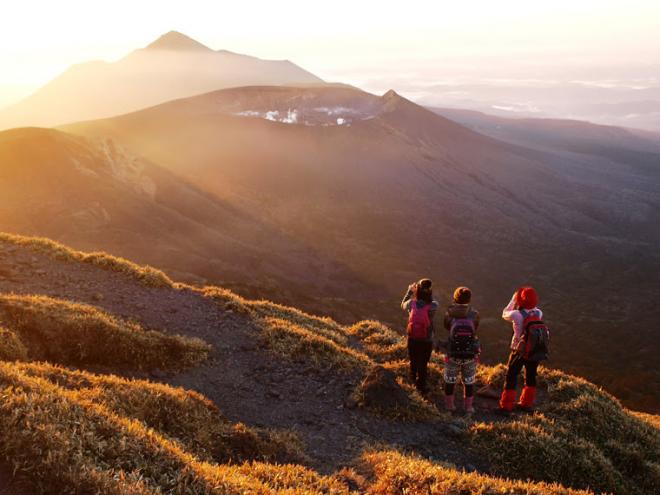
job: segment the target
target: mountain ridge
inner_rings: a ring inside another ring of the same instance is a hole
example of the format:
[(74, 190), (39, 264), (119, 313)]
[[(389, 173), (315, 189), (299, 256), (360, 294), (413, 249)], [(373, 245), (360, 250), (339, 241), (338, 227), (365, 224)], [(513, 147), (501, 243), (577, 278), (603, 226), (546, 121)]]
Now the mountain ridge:
[[(541, 370), (539, 414), (503, 418), (493, 413), (497, 401), (490, 395), (502, 385), (504, 368), (482, 366), (478, 380), (486, 389), (477, 396), (478, 411), (475, 417), (458, 418), (433, 409), (441, 403), (441, 361), (434, 357), (431, 364), (432, 393), (426, 400), (416, 396), (405, 380), (405, 343), (401, 335), (372, 320), (348, 326), (269, 302), (245, 300), (219, 287), (199, 288), (173, 282), (154, 285), (140, 274), (155, 271), (101, 254), (80, 253), (47, 240), (0, 234), (0, 268), (15, 270), (11, 277), (0, 277), (0, 292), (14, 292), (10, 300), (31, 301), (20, 294), (34, 293), (67, 299), (56, 306), (72, 313), (54, 328), (69, 332), (81, 303), (148, 328), (205, 340), (212, 347), (208, 360), (182, 371), (158, 369), (139, 371), (110, 367), (76, 370), (47, 363), (5, 362), (0, 367), (0, 383), (8, 386), (0, 413), (3, 434), (2, 455), (19, 467), (13, 474), (36, 491), (81, 489), (147, 494), (185, 489), (211, 493), (244, 493), (250, 491), (299, 493), (386, 494), (393, 484), (412, 491), (457, 490), (466, 493), (531, 493), (559, 495), (615, 492), (640, 495), (654, 485), (652, 466), (660, 454), (660, 433), (652, 422), (622, 408), (618, 401), (582, 379), (545, 368)], [(363, 386), (359, 362), (338, 360), (350, 349), (359, 360), (374, 360), (398, 376), (396, 386), (410, 395), (411, 403), (398, 411), (379, 410), (351, 400), (352, 390)], [(47, 312), (29, 322), (33, 333), (50, 325)], [(510, 456), (525, 446), (530, 449), (524, 460), (511, 464)], [(0, 317), (7, 327), (22, 320), (20, 314), (11, 319)], [(85, 442), (70, 441), (85, 431)], [(0, 490), (13, 480), (0, 478)], [(640, 462), (630, 467), (631, 455)], [(29, 303), (22, 310), (34, 313)]]
[(288, 60), (280, 61), (262, 60), (255, 57), (223, 51), (215, 51), (178, 32), (171, 32), (165, 34), (145, 48), (136, 50), (115, 62), (99, 61), (75, 64), (24, 99), (0, 110), (0, 129), (30, 126), (53, 126), (81, 120), (117, 115), (181, 97), (203, 93), (221, 88), (259, 83), (280, 84), (294, 84), (299, 83), (324, 84), (323, 80)]

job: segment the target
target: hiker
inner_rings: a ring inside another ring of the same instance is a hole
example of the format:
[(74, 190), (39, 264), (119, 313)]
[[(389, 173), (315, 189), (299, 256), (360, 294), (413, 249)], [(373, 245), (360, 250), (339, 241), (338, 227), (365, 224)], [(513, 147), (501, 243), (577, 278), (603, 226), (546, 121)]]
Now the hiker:
[(474, 414), (474, 386), (480, 350), (480, 346), (477, 334), (480, 319), (479, 314), (470, 304), (472, 294), (470, 289), (466, 287), (457, 287), (453, 295), (453, 303), (447, 309), (444, 319), (444, 326), (449, 334), (444, 360), (445, 364), (443, 377), (445, 382), (445, 408), (449, 411), (455, 411), (454, 390), (459, 374), (464, 388), (464, 409), (467, 414)]
[(425, 395), (428, 391), (427, 382), (427, 375), (428, 363), (432, 354), (434, 337), (433, 318), (439, 306), (432, 296), (432, 281), (428, 279), (421, 279), (420, 281), (409, 286), (401, 304), (402, 309), (409, 314), (407, 327), (408, 343), (408, 351), (410, 363), (410, 378), (420, 392)]
[[(543, 313), (538, 307), (538, 295), (534, 288), (528, 286), (519, 288), (503, 311), (502, 316), (504, 320), (511, 321), (513, 326), (513, 335), (510, 346), (511, 352), (508, 360), (507, 371), (504, 388), (499, 403), (500, 411), (507, 413), (512, 411), (515, 406), (519, 409), (529, 412), (533, 411), (536, 394), (536, 387), (537, 369), (540, 361), (548, 358), (549, 332), (547, 326), (542, 322)], [(525, 372), (525, 383), (519, 402), (515, 405), (517, 377), (524, 366)]]

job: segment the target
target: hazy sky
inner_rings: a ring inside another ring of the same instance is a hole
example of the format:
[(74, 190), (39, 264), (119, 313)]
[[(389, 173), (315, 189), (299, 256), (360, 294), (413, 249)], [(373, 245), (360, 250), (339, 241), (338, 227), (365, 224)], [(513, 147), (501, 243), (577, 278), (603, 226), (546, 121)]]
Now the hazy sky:
[(660, 63), (660, 1), (557, 0), (546, 2), (526, 0), (400, 1), (337, 0), (326, 2), (284, 0), (227, 2), (215, 1), (166, 1), (23, 0), (3, 2), (0, 21), (0, 106), (18, 98), (53, 78), (72, 64), (93, 59), (116, 60), (136, 48), (144, 46), (168, 30), (178, 30), (215, 49), (222, 48), (266, 58), (288, 58), (328, 80), (339, 80), (368, 86), (388, 77), (447, 78), (463, 75), (477, 78), (534, 77), (553, 77), (566, 67), (573, 69), (627, 65), (644, 67)]

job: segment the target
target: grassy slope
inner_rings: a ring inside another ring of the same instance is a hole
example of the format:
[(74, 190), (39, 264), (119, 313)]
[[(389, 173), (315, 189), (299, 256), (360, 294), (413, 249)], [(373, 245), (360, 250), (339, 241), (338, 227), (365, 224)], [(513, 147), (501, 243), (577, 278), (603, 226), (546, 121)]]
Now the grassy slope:
[[(549, 397), (537, 414), (506, 421), (466, 422), (465, 443), (487, 459), (495, 473), (503, 477), (538, 482), (514, 481), (460, 471), (394, 452), (368, 452), (350, 469), (325, 477), (301, 466), (271, 464), (275, 460), (305, 458), (291, 434), (259, 431), (228, 423), (211, 403), (197, 394), (161, 385), (66, 370), (49, 364), (0, 362), (2, 455), (24, 473), (40, 472), (37, 488), (114, 493), (190, 492), (195, 493), (265, 493), (289, 489), (291, 493), (345, 493), (352, 490), (377, 494), (407, 491), (414, 493), (578, 493), (546, 481), (602, 492), (647, 493), (660, 483), (660, 440), (656, 417), (633, 413), (623, 408), (618, 401), (590, 383), (558, 371), (543, 369), (540, 377)], [(244, 313), (261, 327), (263, 343), (284, 359), (304, 360), (313, 365), (344, 374), (362, 374), (375, 363), (381, 363), (403, 377), (405, 349), (397, 333), (377, 322), (365, 321), (346, 328), (333, 321), (265, 301), (249, 301), (220, 288), (209, 287), (198, 291), (217, 302), (223, 309)], [(107, 338), (142, 335), (146, 332), (87, 306), (39, 297), (3, 296), (1, 350), (7, 358), (21, 360), (39, 353), (38, 339), (52, 337), (56, 331), (67, 331), (72, 340), (85, 338), (79, 329), (90, 325)], [(52, 249), (52, 254), (77, 263), (106, 258), (103, 254), (91, 258), (48, 241), (12, 238), (17, 244), (38, 250)], [(446, 416), (434, 410), (428, 401), (420, 412), (419, 399), (408, 386), (407, 390), (415, 400), (405, 420), (446, 421)], [(152, 279), (141, 276), (143, 268), (107, 256), (115, 262), (98, 264), (102, 268), (122, 271), (147, 283)], [(481, 368), (480, 381), (501, 384), (503, 367)], [(65, 365), (82, 358), (66, 348), (55, 353)], [(35, 335), (24, 320), (30, 318), (47, 330)], [(432, 363), (432, 381), (438, 382), (442, 363)], [(195, 341), (197, 351), (203, 353), (203, 345)], [(137, 339), (147, 347), (154, 341)]]
[(145, 369), (178, 369), (196, 365), (207, 357), (210, 347), (199, 339), (169, 335), (153, 330), (146, 330), (136, 323), (121, 320), (95, 307), (42, 296), (0, 295), (0, 321), (5, 327), (0, 332), (0, 338), (5, 344), (0, 353), (6, 360), (47, 360), (54, 363), (79, 366), (99, 365)]

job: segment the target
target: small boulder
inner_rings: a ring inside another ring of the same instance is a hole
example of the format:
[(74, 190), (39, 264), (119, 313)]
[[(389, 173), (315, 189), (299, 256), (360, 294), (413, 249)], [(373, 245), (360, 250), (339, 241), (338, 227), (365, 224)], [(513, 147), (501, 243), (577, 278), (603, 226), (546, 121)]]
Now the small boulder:
[(410, 403), (410, 399), (407, 393), (399, 384), (396, 380), (396, 376), (394, 372), (386, 369), (382, 366), (374, 366), (369, 371), (357, 390), (360, 397), (360, 405), (384, 411), (408, 407)]

